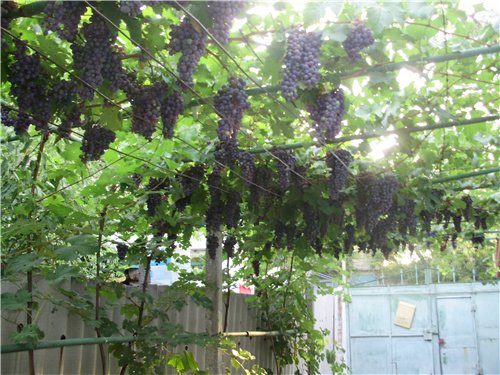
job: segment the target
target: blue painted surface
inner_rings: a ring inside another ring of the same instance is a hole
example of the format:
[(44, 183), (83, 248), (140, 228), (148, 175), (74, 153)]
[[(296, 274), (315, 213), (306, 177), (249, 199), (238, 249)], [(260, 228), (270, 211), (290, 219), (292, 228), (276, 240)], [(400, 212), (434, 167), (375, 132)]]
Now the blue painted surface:
[[(499, 326), (500, 314), (500, 290), (498, 285), (474, 283), (462, 284), (436, 284), (411, 286), (374, 287), (352, 288), (350, 291), (352, 302), (347, 305), (348, 353), (348, 363), (352, 374), (474, 374), (500, 374)], [(415, 314), (410, 330), (394, 325), (397, 308), (400, 301), (416, 305)]]

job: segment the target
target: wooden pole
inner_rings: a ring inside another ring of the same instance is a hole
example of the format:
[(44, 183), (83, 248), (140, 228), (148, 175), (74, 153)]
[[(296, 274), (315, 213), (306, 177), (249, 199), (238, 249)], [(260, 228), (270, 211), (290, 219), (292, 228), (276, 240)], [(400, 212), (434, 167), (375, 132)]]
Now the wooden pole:
[[(207, 310), (206, 317), (206, 332), (211, 336), (217, 335), (223, 331), (223, 305), (222, 282), (222, 234), (220, 231), (212, 234), (218, 238), (218, 244), (214, 259), (211, 258), (208, 251), (206, 253), (206, 293), (208, 298), (212, 301), (213, 307), (211, 310)], [(221, 353), (216, 345), (210, 345), (206, 347), (205, 367), (209, 374), (219, 374), (223, 373), (221, 364), (222, 358)]]

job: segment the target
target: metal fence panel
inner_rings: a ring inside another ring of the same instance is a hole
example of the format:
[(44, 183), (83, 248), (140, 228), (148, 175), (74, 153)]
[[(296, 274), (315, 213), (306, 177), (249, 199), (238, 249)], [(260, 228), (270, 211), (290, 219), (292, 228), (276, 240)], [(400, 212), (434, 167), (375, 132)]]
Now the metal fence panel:
[[(500, 374), (499, 357), (499, 304), (500, 290), (498, 284), (462, 283), (464, 284), (439, 284), (404, 286), (354, 288), (349, 290), (352, 300), (347, 306), (347, 320), (343, 330), (349, 337), (347, 348), (348, 352), (348, 364), (353, 374)], [(407, 329), (394, 324), (398, 302), (405, 302), (415, 306), (415, 313), (411, 327)]]
[[(37, 375), (51, 375), (62, 374), (79, 375), (102, 374), (101, 356), (98, 345), (68, 347), (38, 350), (35, 351), (35, 362)], [(80, 316), (69, 313), (65, 308), (40, 299), (40, 307), (36, 314), (35, 321), (45, 333), (45, 339), (50, 340), (61, 339), (62, 334), (67, 338), (95, 337), (94, 328), (84, 323)], [(251, 309), (249, 305), (245, 300), (246, 296), (231, 294), (227, 331), (246, 331), (265, 330), (260, 318)], [(205, 331), (205, 310), (190, 300), (179, 312), (175, 311), (169, 313), (170, 321), (182, 325), (186, 331), (199, 333)], [(262, 337), (252, 338), (242, 337), (236, 339), (237, 346), (252, 353), (257, 358), (248, 367), (255, 363), (265, 368), (274, 368), (274, 363), (271, 348), (270, 339)], [(28, 359), (27, 352), (2, 354), (1, 369), (1, 375), (22, 375), (28, 373)], [(25, 324), (25, 313), (10, 313), (2, 312), (1, 333), (2, 344), (13, 343), (10, 334), (16, 330), (18, 323)], [(120, 368), (115, 358), (109, 354), (107, 345), (104, 345), (108, 374), (120, 374)], [(124, 319), (120, 312), (120, 304), (125, 303), (125, 299), (116, 302), (116, 306), (108, 311), (108, 317), (120, 327)], [(82, 294), (86, 293), (85, 286), (73, 280), (68, 280), (59, 285), (65, 289)], [(42, 297), (54, 295), (55, 291), (42, 280), (36, 282), (37, 295)], [(194, 345), (188, 348), (194, 355), (201, 368), (205, 368), (205, 349)], [(147, 287), (153, 298), (156, 298), (169, 287), (153, 285)], [(14, 292), (18, 289), (17, 285), (3, 282), (2, 287), (2, 292)], [(157, 370), (164, 374), (176, 374), (175, 370), (167, 365)], [(231, 374), (241, 374), (244, 372), (231, 369)], [(225, 361), (229, 366), (229, 356), (224, 356)], [(185, 347), (177, 347), (174, 351), (182, 351)]]

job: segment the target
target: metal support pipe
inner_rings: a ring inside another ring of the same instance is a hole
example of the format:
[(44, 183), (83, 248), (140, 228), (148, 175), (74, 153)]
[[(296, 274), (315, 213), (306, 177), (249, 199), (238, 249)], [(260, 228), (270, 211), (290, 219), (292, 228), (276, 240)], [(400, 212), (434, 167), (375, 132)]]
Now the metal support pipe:
[[(208, 339), (210, 337), (206, 334), (182, 333), (174, 336), (119, 336), (83, 338), (72, 338), (60, 340), (51, 340), (41, 341), (35, 344), (6, 344), (1, 346), (1, 353), (3, 354), (27, 351), (30, 350), (36, 350), (86, 345), (111, 344), (142, 341), (165, 342), (169, 343), (172, 339), (179, 340), (192, 338), (194, 334)], [(288, 330), (286, 331), (252, 331), (226, 332), (219, 334), (224, 337), (271, 337), (275, 336), (296, 334), (297, 330)]]

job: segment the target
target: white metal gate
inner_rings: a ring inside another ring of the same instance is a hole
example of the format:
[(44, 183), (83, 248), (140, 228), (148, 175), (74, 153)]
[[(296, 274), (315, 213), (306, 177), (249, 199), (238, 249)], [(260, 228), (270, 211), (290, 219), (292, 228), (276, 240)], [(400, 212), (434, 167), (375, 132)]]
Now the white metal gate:
[[(319, 299), (315, 307), (318, 312), (318, 317), (325, 316), (325, 309), (329, 308), (329, 314), (335, 315), (335, 319), (320, 319), (321, 326), (330, 330), (333, 334), (333, 340), (343, 344), (346, 350), (346, 361), (352, 374), (468, 374), (473, 375), (500, 374), (499, 319), (500, 288), (498, 284), (463, 283), (459, 284), (436, 284), (405, 286), (381, 286), (354, 288), (349, 290), (352, 302), (345, 304), (343, 309), (339, 308), (339, 300), (331, 296), (335, 304), (331, 307), (331, 301), (326, 302), (325, 298)], [(403, 328), (394, 324), (397, 307), (401, 301), (415, 306), (415, 313), (410, 329)], [(330, 373), (328, 364), (324, 363), (322, 367), (322, 374)], [(344, 315), (341, 320), (337, 316), (340, 312)]]

